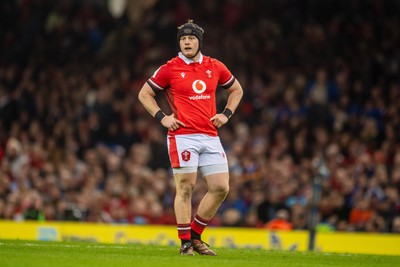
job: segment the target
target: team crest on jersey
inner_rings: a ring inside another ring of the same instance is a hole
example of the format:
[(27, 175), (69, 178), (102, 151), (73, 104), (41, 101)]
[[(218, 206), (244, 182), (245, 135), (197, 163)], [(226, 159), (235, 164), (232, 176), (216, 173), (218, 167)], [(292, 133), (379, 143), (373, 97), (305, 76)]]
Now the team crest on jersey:
[(186, 150), (184, 150), (181, 154), (182, 160), (187, 162), (188, 161), (190, 160), (191, 155), (190, 151)]
[(198, 94), (199, 94), (203, 93), (206, 89), (206, 85), (204, 81), (200, 80), (195, 80), (192, 85), (192, 89)]
[(213, 72), (211, 70), (207, 69), (205, 72), (208, 78), (212, 78), (213, 76)]

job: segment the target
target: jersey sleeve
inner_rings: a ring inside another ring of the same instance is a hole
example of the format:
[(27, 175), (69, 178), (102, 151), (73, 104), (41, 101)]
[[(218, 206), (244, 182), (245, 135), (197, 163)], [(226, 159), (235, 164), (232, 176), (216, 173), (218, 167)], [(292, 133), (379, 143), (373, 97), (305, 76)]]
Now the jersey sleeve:
[(147, 81), (147, 82), (156, 94), (157, 93), (169, 87), (170, 83), (169, 76), (170, 78), (168, 66), (167, 65), (163, 65), (157, 69), (154, 73)]
[(233, 84), (235, 80), (235, 78), (225, 65), (222, 62), (218, 61), (217, 62), (217, 63), (220, 75), (218, 83), (218, 85), (222, 86), (225, 90), (226, 89), (230, 88)]

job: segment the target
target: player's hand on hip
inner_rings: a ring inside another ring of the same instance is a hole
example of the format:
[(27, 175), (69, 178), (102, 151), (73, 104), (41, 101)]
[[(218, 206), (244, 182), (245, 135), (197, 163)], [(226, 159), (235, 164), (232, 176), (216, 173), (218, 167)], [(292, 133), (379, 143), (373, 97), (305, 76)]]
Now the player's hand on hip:
[(220, 113), (215, 115), (210, 119), (210, 120), (216, 128), (220, 128), (220, 127), (228, 122), (228, 119), (224, 114)]
[(172, 115), (166, 116), (161, 120), (162, 125), (168, 129), (169, 131), (173, 131), (177, 130), (180, 126), (186, 127), (186, 125), (182, 122), (179, 120), (175, 118), (174, 114), (170, 114)]

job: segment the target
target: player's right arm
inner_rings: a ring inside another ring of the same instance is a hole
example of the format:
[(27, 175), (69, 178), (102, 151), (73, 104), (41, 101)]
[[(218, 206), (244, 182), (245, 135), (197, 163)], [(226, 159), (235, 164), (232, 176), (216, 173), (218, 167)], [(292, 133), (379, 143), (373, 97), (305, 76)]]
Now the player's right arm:
[(175, 118), (173, 114), (169, 115), (169, 116), (164, 114), (161, 110), (158, 104), (155, 99), (156, 94), (146, 81), (139, 92), (138, 97), (139, 100), (147, 111), (154, 117), (156, 117), (161, 123), (166, 128), (171, 131), (174, 131), (180, 127), (180, 125), (185, 127), (184, 123), (183, 123)]

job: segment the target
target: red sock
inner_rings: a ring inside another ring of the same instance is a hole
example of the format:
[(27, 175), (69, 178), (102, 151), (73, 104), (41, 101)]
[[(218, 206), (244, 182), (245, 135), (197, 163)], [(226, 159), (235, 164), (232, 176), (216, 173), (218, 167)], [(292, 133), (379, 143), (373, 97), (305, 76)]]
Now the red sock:
[(190, 235), (191, 228), (189, 223), (187, 224), (177, 224), (178, 235), (179, 239), (184, 240), (190, 240), (191, 238), (191, 233)]
[(202, 218), (198, 215), (197, 214), (191, 224), (191, 229), (200, 235), (201, 235), (207, 225), (209, 221)]

